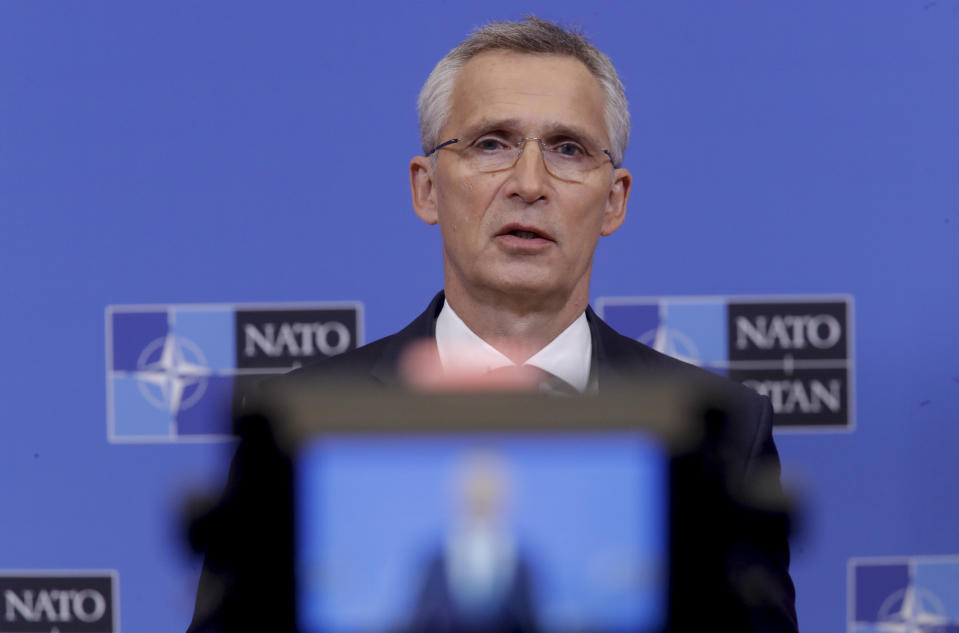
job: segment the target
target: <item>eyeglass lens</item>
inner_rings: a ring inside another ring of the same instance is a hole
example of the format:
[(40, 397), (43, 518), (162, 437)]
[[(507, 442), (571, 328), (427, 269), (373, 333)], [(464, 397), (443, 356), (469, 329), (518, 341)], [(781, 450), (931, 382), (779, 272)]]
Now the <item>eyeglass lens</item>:
[(530, 141), (535, 141), (549, 173), (561, 179), (577, 182), (581, 182), (586, 174), (607, 160), (606, 154), (595, 155), (588, 152), (578, 144), (566, 141), (548, 144), (541, 138), (531, 137), (522, 139), (516, 144), (499, 142), (493, 143), (473, 143), (466, 149), (465, 156), (479, 172), (492, 172), (510, 169), (516, 165)]

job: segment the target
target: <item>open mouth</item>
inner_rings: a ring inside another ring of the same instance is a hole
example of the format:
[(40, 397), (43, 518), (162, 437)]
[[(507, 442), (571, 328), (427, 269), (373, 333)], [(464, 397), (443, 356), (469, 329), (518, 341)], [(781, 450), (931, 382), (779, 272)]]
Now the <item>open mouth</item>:
[(535, 227), (527, 225), (512, 224), (504, 227), (499, 234), (502, 236), (510, 236), (524, 240), (532, 241), (537, 240), (554, 241), (551, 236)]

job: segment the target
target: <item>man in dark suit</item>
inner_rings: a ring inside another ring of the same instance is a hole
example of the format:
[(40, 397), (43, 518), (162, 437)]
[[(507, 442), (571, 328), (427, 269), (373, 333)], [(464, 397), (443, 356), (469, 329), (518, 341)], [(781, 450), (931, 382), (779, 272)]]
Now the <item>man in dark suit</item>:
[(539, 633), (531, 567), (515, 531), (506, 521), (513, 482), (508, 465), (496, 452), (476, 451), (461, 459), (454, 493), (458, 517), (426, 560), (415, 604), (404, 630), (410, 633)]
[[(731, 405), (723, 430), (704, 444), (704, 453), (676, 471), (689, 494), (678, 495), (673, 504), (673, 560), (686, 586), (679, 599), (674, 591), (671, 616), (675, 630), (697, 630), (704, 625), (716, 630), (796, 631), (793, 588), (788, 573), (788, 548), (785, 529), (742, 500), (756, 496), (752, 482), (771, 472), (773, 492), (779, 492), (778, 465), (768, 400), (704, 371), (665, 356), (612, 330), (588, 308), (593, 253), (600, 237), (614, 233), (624, 222), (632, 177), (621, 165), (629, 136), (629, 117), (624, 89), (609, 59), (581, 36), (534, 17), (521, 22), (493, 23), (477, 31), (443, 58), (430, 75), (418, 99), (423, 155), (411, 159), (410, 178), (414, 211), (425, 223), (439, 226), (443, 244), (444, 290), (404, 330), (320, 365), (298, 371), (301, 376), (347, 375), (376, 384), (397, 384), (436, 372), (481, 374), (504, 367), (532, 367), (562, 391), (596, 392), (619, 379), (671, 378), (706, 385), (725, 394)], [(426, 364), (413, 368), (402, 359), (412, 343), (425, 340), (432, 353)]]

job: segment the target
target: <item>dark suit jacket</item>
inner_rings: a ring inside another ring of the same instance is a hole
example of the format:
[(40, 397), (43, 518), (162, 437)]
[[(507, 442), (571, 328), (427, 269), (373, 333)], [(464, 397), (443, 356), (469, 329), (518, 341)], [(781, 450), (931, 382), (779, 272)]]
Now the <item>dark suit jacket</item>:
[(458, 607), (446, 574), (446, 554), (440, 549), (433, 554), (426, 566), (424, 577), (409, 625), (403, 629), (403, 633), (538, 633), (531, 583), (530, 571), (522, 555), (518, 561), (513, 574), (491, 613), (480, 621), (464, 612)]
[[(600, 386), (622, 381), (666, 378), (699, 385), (723, 396), (727, 405), (724, 420), (708, 420), (706, 439), (697, 452), (672, 461), (670, 618), (672, 631), (697, 631), (702, 630), (788, 632), (797, 631), (794, 590), (789, 574), (788, 522), (776, 501), (780, 496), (778, 455), (772, 438), (772, 412), (769, 400), (738, 384), (658, 352), (614, 331), (588, 307), (586, 313), (592, 338), (593, 374)], [(341, 355), (294, 371), (292, 375), (302, 379), (347, 378), (373, 385), (401, 385), (397, 367), (404, 349), (414, 341), (434, 338), (436, 320), (445, 298), (440, 291), (423, 313), (401, 331)], [(220, 631), (217, 601), (223, 596), (230, 579), (211, 572), (205, 564), (199, 587), (191, 632)]]

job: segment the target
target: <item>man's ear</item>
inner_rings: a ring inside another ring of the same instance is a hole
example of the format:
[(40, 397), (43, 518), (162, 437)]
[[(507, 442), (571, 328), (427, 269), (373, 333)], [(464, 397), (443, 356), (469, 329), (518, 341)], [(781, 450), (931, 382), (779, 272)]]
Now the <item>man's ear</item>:
[(427, 224), (434, 225), (438, 223), (438, 214), (436, 209), (435, 192), (432, 167), (430, 158), (422, 156), (415, 156), (410, 163), (410, 182), (412, 197), (412, 202), (416, 215)]
[(621, 226), (625, 219), (627, 203), (631, 188), (632, 178), (628, 170), (621, 168), (614, 171), (613, 182), (608, 195), (606, 209), (601, 230), (601, 235), (606, 236), (612, 234)]

